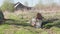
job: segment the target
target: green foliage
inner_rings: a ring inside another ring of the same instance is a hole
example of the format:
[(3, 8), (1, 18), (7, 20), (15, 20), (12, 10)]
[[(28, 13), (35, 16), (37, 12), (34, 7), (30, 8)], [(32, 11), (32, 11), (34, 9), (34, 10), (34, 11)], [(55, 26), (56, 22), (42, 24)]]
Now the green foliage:
[(54, 26), (59, 27), (60, 29), (60, 20), (55, 21), (51, 22), (51, 21), (44, 25), (42, 25), (46, 28), (50, 28)]
[(9, 11), (13, 11), (14, 9), (14, 3), (13, 5), (12, 0), (4, 0), (3, 5), (2, 3), (1, 9), (4, 11), (8, 10)]
[(49, 28), (53, 26), (53, 24), (51, 23), (46, 24), (44, 26), (45, 28)]

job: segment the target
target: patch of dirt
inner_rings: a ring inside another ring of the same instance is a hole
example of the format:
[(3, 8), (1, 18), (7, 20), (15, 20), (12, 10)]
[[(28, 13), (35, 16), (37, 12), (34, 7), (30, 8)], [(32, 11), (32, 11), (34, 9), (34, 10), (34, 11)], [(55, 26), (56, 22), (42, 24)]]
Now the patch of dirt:
[(43, 30), (49, 33), (47, 34), (56, 34), (53, 30), (49, 29), (45, 29)]

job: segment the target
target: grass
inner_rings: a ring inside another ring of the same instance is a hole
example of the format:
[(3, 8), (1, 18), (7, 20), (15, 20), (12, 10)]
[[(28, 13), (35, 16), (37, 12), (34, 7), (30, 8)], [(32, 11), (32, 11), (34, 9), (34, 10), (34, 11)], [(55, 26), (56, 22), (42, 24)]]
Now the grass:
[[(4, 25), (0, 25), (0, 34), (49, 34), (48, 30), (49, 31), (48, 29), (44, 30), (46, 29), (39, 29), (29, 26), (24, 26), (14, 25), (2, 24)], [(52, 30), (54, 33), (59, 34), (60, 34), (60, 28), (56, 27), (53, 27), (49, 29)]]
[[(5, 20), (4, 24), (0, 25), (0, 34), (50, 34), (48, 33), (52, 34), (52, 32), (55, 34), (59, 34), (60, 32), (60, 28), (55, 26), (58, 25), (60, 23), (60, 19), (59, 21), (57, 21), (50, 23), (49, 23), (44, 26), (49, 27), (51, 25), (52, 25), (54, 26), (49, 29), (40, 29), (42, 28), (38, 29), (33, 27), (31, 27), (29, 23), (27, 23), (33, 16), (34, 18), (34, 14), (35, 16), (37, 12), (23, 12), (23, 14), (22, 13), (18, 15), (17, 15), (14, 13), (6, 13), (5, 15), (7, 19), (11, 19), (6, 21)], [(41, 14), (46, 18), (52, 18), (50, 17), (52, 16), (48, 14), (44, 15), (46, 14)], [(56, 18), (54, 17), (59, 15), (55, 15), (51, 17), (53, 17)], [(23, 15), (23, 19), (22, 18)], [(51, 30), (51, 31), (50, 32), (50, 30)]]
[(60, 28), (54, 27), (52, 27), (51, 30), (53, 30), (56, 34), (60, 34)]
[[(0, 33), (2, 34), (49, 34), (49, 31), (50, 33), (51, 34), (52, 34), (52, 32), (55, 34), (59, 34), (60, 32), (60, 28), (58, 27), (56, 27), (56, 26), (57, 22), (58, 24), (60, 21), (58, 21), (60, 20), (56, 21), (52, 23), (49, 23), (45, 26), (48, 27), (46, 26), (50, 27), (47, 25), (54, 25), (54, 26), (49, 29), (42, 29), (40, 28), (38, 29), (30, 26), (29, 23), (25, 23), (28, 22), (24, 19), (23, 19), (16, 21), (17, 20), (11, 21), (13, 20), (9, 20), (5, 21), (5, 24), (1, 25), (0, 26)], [(56, 22), (56, 23), (55, 25), (55, 22)], [(21, 21), (22, 20), (24, 21)], [(52, 31), (50, 31), (50, 30), (51, 30)], [(5, 33), (5, 32), (6, 32), (7, 33)]]
[[(19, 26), (19, 29), (18, 26), (13, 25), (9, 25), (3, 24), (5, 25), (1, 25), (0, 28), (0, 34), (37, 34), (38, 31), (35, 30), (38, 30), (32, 27), (26, 26), (28, 27)], [(43, 30), (43, 32), (44, 32), (44, 31)]]

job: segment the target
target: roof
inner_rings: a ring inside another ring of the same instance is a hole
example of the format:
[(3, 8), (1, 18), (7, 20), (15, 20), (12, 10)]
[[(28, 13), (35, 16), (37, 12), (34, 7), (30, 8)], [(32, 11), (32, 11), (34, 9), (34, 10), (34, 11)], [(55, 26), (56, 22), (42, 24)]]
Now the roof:
[(18, 10), (23, 9), (21, 10), (26, 9), (30, 10), (32, 7), (30, 7), (26, 6), (19, 2), (18, 2), (15, 4), (14, 5), (15, 10)]

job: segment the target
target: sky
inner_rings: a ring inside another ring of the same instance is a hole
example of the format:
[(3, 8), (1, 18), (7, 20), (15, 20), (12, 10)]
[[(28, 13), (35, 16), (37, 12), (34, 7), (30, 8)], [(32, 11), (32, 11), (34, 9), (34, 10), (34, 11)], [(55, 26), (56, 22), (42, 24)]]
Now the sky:
[(28, 6), (33, 6), (38, 3), (38, 0), (15, 0), (15, 4), (17, 2), (22, 2), (20, 3), (25, 4), (26, 1), (28, 4)]
[[(28, 6), (34, 6), (40, 1), (38, 0), (14, 0), (14, 3), (21, 2), (23, 4), (25, 4), (26, 1), (28, 4)], [(44, 4), (48, 4), (49, 3), (48, 0), (42, 0), (43, 5)], [(60, 0), (54, 0), (55, 1), (52, 0), (52, 2), (54, 2), (58, 4), (60, 3), (59, 1), (60, 1)], [(0, 0), (0, 7), (3, 3), (3, 0)]]

